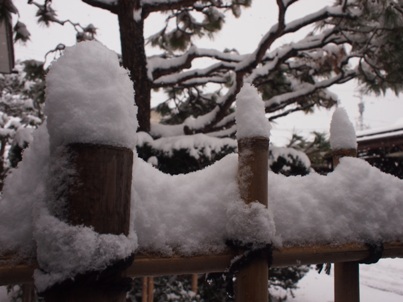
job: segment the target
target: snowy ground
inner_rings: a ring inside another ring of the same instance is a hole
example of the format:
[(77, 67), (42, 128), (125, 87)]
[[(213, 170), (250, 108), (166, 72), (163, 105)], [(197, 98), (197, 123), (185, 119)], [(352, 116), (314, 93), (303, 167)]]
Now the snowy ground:
[[(403, 259), (382, 259), (377, 264), (369, 265), (360, 265), (360, 297), (362, 302), (378, 302), (382, 301), (395, 302), (399, 302), (403, 301)], [(330, 302), (334, 301), (333, 292), (334, 288), (333, 281), (333, 274), (327, 275), (324, 273), (319, 274), (313, 269), (299, 282), (299, 289), (295, 291), (295, 298), (289, 300), (293, 302)]]
[[(403, 301), (403, 259), (382, 259), (379, 263), (371, 265), (360, 265), (360, 290), (362, 302), (382, 302), (386, 301), (391, 302), (399, 302)], [(295, 291), (295, 298), (290, 299), (291, 302), (330, 302), (334, 301), (333, 296), (333, 275), (319, 274), (313, 269), (299, 282), (299, 289)], [(8, 300), (5, 287), (0, 287), (0, 302), (8, 302)]]

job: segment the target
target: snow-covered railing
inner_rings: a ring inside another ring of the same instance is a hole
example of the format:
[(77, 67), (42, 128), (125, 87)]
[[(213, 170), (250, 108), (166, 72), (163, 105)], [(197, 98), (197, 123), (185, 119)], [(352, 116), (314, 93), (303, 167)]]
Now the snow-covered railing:
[[(115, 55), (94, 42), (86, 42), (68, 51), (61, 61), (52, 67), (48, 77), (47, 123), (38, 130), (30, 147), (24, 154), (24, 160), (7, 180), (0, 205), (0, 285), (33, 283), (48, 301), (107, 301), (118, 295), (123, 301), (125, 293), (126, 277), (217, 272), (230, 272), (236, 276), (236, 302), (268, 301), (268, 267), (328, 263), (353, 263), (353, 268), (359, 268), (357, 262), (369, 262), (381, 257), (403, 257), (403, 235), (401, 214), (403, 185), (401, 181), (385, 175), (358, 159), (339, 159), (346, 155), (355, 155), (355, 135), (346, 124), (345, 111), (337, 110), (333, 119), (331, 144), (335, 151), (335, 172), (327, 176), (284, 177), (267, 172), (269, 126), (264, 116), (263, 105), (254, 87), (246, 83), (237, 97), (238, 156), (232, 155), (201, 171), (185, 175), (173, 176), (163, 174), (132, 154), (136, 125), (130, 120), (136, 111), (131, 104), (132, 87), (125, 71), (121, 69)], [(345, 265), (338, 265), (341, 287), (336, 286), (336, 302), (358, 301), (358, 282), (349, 283), (343, 273), (358, 279)], [(114, 83), (104, 74), (113, 72)]]

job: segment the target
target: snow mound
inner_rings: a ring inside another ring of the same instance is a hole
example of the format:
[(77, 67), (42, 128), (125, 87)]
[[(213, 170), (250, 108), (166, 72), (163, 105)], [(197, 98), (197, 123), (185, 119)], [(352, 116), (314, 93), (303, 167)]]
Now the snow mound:
[(237, 139), (249, 137), (264, 137), (269, 138), (271, 128), (270, 124), (265, 116), (264, 104), (258, 93), (257, 89), (250, 84), (244, 84), (240, 92), (238, 93), (236, 101), (236, 112), (237, 134)]
[(48, 127), (51, 138), (51, 147), (73, 143), (90, 143), (123, 146), (134, 149), (134, 139), (138, 124), (136, 119), (137, 109), (134, 104), (134, 92), (132, 83), (126, 70), (120, 66), (117, 54), (98, 42), (92, 41), (86, 41), (66, 49), (64, 55), (51, 65), (46, 82), (46, 98), (45, 112), (48, 117)]
[(356, 133), (353, 125), (349, 119), (347, 113), (345, 109), (340, 107), (336, 109), (332, 117), (330, 128), (330, 143), (332, 150), (349, 149), (357, 149)]

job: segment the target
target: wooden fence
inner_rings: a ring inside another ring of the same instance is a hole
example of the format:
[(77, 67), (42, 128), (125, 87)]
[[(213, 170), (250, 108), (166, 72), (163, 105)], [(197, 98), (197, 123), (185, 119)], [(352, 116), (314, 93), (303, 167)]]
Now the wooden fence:
[[(73, 190), (74, 194), (70, 194), (69, 198), (72, 205), (70, 215), (71, 223), (91, 226), (100, 233), (127, 233), (129, 212), (127, 203), (130, 196), (131, 166), (131, 151), (127, 149), (88, 145), (72, 145), (71, 149), (75, 151), (81, 185)], [(233, 264), (233, 260), (245, 251), (238, 249), (229, 249), (222, 253), (187, 257), (179, 256), (163, 257), (151, 254), (137, 254), (132, 258), (117, 263), (103, 272), (94, 274), (90, 273), (79, 276), (74, 280), (55, 286), (45, 293), (45, 301), (125, 301), (128, 277), (146, 277), (143, 282), (149, 296), (142, 301), (151, 301), (153, 286), (151, 277), (156, 276), (219, 272), (226, 272)], [(268, 268), (308, 264), (335, 263), (335, 302), (359, 302), (359, 262), (370, 258), (374, 254), (368, 245), (357, 243), (340, 245), (325, 245), (297, 246), (263, 250), (236, 271), (235, 298), (237, 302), (268, 301)], [(239, 176), (239, 181), (245, 181), (239, 185), (242, 197), (246, 203), (257, 201), (267, 206), (268, 183), (267, 179), (268, 139), (258, 137), (242, 139), (238, 142), (239, 156), (239, 174), (243, 174), (243, 168), (251, 171), (249, 180)], [(12, 255), (3, 255), (0, 259), (0, 285), (23, 284), (25, 301), (30, 301), (33, 290), (32, 284), (34, 271), (38, 266), (34, 260), (30, 263), (14, 263)], [(382, 258), (403, 257), (403, 244), (399, 242), (383, 242)], [(84, 206), (81, 196), (96, 196), (104, 205), (98, 207), (95, 213), (92, 208)], [(336, 165), (340, 156), (354, 156), (355, 150), (338, 150), (335, 156)], [(116, 221), (107, 227), (104, 217), (111, 217)]]

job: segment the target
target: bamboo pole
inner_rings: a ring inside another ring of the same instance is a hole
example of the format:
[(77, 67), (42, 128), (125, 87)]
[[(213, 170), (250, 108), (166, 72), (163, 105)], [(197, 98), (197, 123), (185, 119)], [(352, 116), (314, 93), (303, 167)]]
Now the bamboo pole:
[(191, 290), (196, 294), (197, 294), (198, 288), (198, 274), (192, 274), (191, 286)]
[(34, 302), (35, 300), (35, 296), (36, 296), (35, 292), (35, 288), (34, 288), (33, 284), (22, 284), (22, 291), (23, 293), (22, 298), (22, 302)]
[[(92, 227), (94, 231), (104, 234), (123, 234), (128, 235), (130, 222), (130, 202), (133, 156), (131, 149), (110, 146), (86, 144), (72, 144), (67, 146), (69, 154), (70, 165), (75, 169), (74, 181), (67, 181), (70, 187), (66, 193), (67, 207), (67, 221), (73, 225), (81, 225)], [(124, 302), (128, 287), (128, 283), (123, 274), (123, 269), (132, 263), (129, 258), (115, 263), (101, 272), (92, 272), (77, 276), (73, 279), (54, 286), (42, 294), (47, 302), (79, 302), (83, 301), (90, 302), (94, 301), (101, 302)]]
[[(264, 137), (254, 137), (252, 138), (245, 138), (238, 140), (238, 152), (239, 156), (238, 177), (240, 192), (242, 198), (247, 205), (256, 201), (267, 206), (268, 190), (268, 153), (269, 139)], [(268, 260), (263, 254), (248, 262), (236, 275), (235, 288), (235, 302), (259, 302), (268, 301)]]
[(142, 280), (142, 302), (148, 302), (148, 277), (143, 277)]
[(148, 280), (148, 291), (147, 296), (148, 298), (147, 302), (153, 302), (154, 298), (154, 276), (153, 278), (152, 276), (147, 278)]
[[(359, 270), (359, 262), (341, 262), (334, 264), (334, 292), (335, 302), (360, 302)], [(339, 163), (342, 157), (357, 157), (357, 149), (341, 149), (333, 151), (333, 167), (336, 167)]]
[[(233, 251), (228, 250), (219, 254), (201, 255), (189, 257), (178, 256), (162, 257), (157, 254), (136, 254), (135, 258), (131, 266), (127, 268), (125, 274), (129, 277), (159, 276), (170, 275), (180, 275), (197, 273), (202, 274), (210, 272), (225, 272), (230, 266), (232, 261), (236, 255)], [(367, 259), (370, 255), (369, 249), (367, 245), (360, 243), (350, 243), (341, 245), (329, 245), (291, 246), (274, 249), (272, 253), (272, 267), (284, 267), (296, 265), (315, 264), (330, 262), (336, 263), (341, 262), (353, 262)], [(36, 263), (16, 264), (12, 264), (13, 256), (0, 257), (0, 286), (25, 283), (32, 283), (33, 272), (37, 267)], [(383, 258), (403, 258), (403, 242), (390, 242), (384, 244)]]

